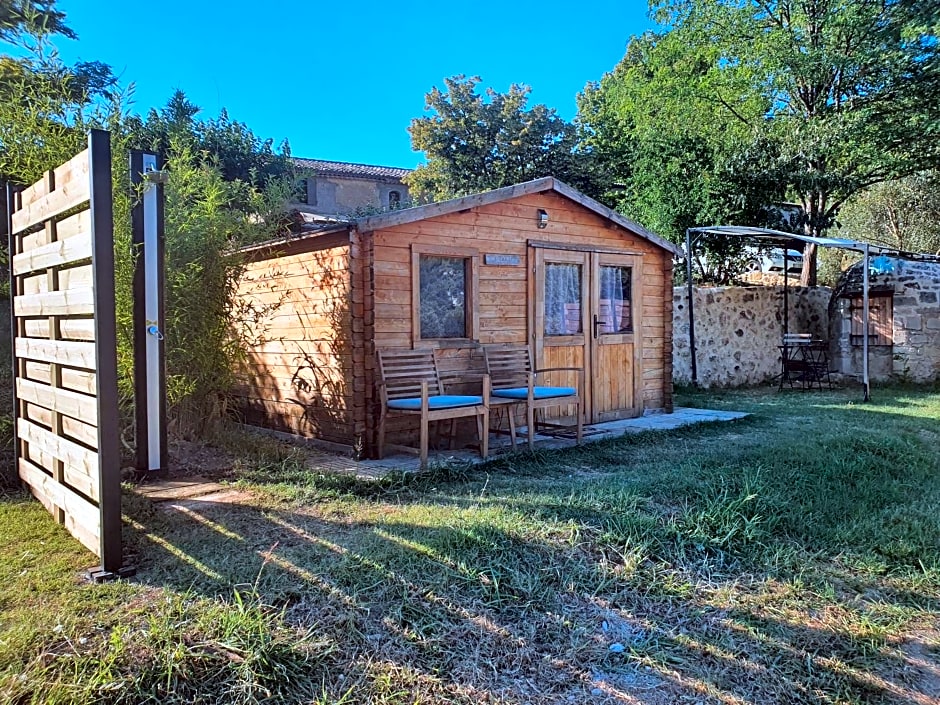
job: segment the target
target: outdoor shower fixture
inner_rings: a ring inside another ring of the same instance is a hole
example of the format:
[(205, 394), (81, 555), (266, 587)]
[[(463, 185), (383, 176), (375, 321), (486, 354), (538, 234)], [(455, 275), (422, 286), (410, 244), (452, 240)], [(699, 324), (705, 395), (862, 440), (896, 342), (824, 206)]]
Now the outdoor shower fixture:
[(143, 179), (150, 184), (161, 185), (166, 185), (169, 181), (169, 171), (157, 169), (152, 163), (145, 166), (145, 170), (142, 175)]

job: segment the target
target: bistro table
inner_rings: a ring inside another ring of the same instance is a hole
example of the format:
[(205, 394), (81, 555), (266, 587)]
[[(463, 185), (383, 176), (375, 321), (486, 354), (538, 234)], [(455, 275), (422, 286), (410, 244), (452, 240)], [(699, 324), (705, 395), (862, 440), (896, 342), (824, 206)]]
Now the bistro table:
[(780, 391), (787, 383), (790, 388), (815, 389), (823, 389), (823, 382), (830, 390), (832, 386), (829, 370), (828, 343), (802, 334), (792, 334), (784, 336), (783, 344), (779, 346), (781, 353), (782, 372), (780, 378)]

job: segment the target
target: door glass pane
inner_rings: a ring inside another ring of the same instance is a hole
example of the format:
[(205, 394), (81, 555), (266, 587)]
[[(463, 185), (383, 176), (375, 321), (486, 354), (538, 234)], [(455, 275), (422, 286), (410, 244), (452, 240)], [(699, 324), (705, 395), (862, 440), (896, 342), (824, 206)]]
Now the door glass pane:
[(420, 260), (420, 290), (419, 294), (420, 338), (425, 339), (448, 338), (465, 338), (467, 329), (466, 322), (467, 258), (445, 257), (421, 255)]
[(582, 276), (581, 265), (571, 264), (547, 263), (545, 267), (545, 308), (544, 315), (546, 336), (579, 334), (583, 332), (582, 323)]
[(600, 266), (600, 298), (598, 304), (598, 322), (603, 321), (599, 328), (599, 332), (603, 334), (626, 333), (632, 332), (631, 290), (632, 284), (632, 268), (620, 266)]

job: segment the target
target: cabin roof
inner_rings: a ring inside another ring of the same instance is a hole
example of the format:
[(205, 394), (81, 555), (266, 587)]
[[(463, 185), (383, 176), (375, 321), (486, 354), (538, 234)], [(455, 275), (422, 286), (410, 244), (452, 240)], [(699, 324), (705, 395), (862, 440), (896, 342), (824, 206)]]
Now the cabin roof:
[(682, 255), (682, 249), (631, 220), (553, 177), (543, 177), (531, 181), (436, 203), (393, 211), (356, 220), (355, 225), (360, 232), (367, 232), (409, 223), (508, 200), (522, 196), (552, 191), (578, 203), (586, 208), (675, 255)]
[(243, 248), (242, 252), (258, 251), (290, 242), (307, 241), (354, 228), (363, 233), (410, 223), (508, 200), (522, 196), (548, 192), (555, 192), (581, 205), (591, 211), (674, 255), (681, 256), (685, 253), (679, 246), (653, 233), (632, 220), (613, 210), (553, 177), (544, 177), (538, 179), (494, 190), (421, 206), (411, 207), (357, 219), (332, 219), (306, 224), (300, 235), (268, 241)]

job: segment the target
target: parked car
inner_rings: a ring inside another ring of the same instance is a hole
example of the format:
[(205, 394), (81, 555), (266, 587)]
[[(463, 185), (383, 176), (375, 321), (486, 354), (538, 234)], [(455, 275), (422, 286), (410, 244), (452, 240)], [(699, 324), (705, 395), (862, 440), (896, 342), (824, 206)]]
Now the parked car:
[[(782, 272), (784, 268), (784, 254), (781, 248), (768, 249), (756, 248), (747, 248), (748, 259), (745, 266), (745, 272)], [(798, 272), (802, 270), (803, 264), (803, 253), (797, 250), (787, 249), (787, 264), (789, 272)]]

